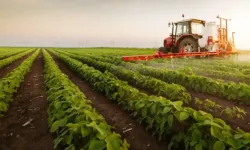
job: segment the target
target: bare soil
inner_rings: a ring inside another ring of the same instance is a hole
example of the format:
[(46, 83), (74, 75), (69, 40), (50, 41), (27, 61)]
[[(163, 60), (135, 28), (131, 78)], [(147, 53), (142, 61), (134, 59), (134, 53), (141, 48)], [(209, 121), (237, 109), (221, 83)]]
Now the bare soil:
[[(43, 74), (43, 57), (41, 52), (36, 60), (35, 60), (30, 72), (25, 78), (25, 79), (17, 93), (15, 94), (14, 99), (7, 112), (4, 117), (0, 119), (0, 150), (53, 150), (53, 139), (49, 131), (47, 120), (47, 106), (45, 94), (45, 90)], [(26, 123), (31, 119), (30, 123)]]
[(0, 69), (0, 78), (4, 78), (2, 77), (6, 76), (6, 74), (10, 72), (16, 68), (18, 66), (27, 58), (35, 51), (31, 52), (28, 54), (24, 56), (13, 62), (9, 65), (5, 67)]
[[(62, 62), (56, 59), (56, 57), (52, 55), (58, 66), (59, 66), (63, 73), (64, 73), (80, 88), (82, 92), (86, 95), (87, 99), (91, 100), (93, 104), (92, 104), (95, 109), (101, 114), (103, 115), (106, 120), (108, 124), (112, 125), (115, 128), (114, 131), (120, 134), (123, 138), (127, 138), (126, 139), (131, 146), (131, 150), (166, 150), (167, 148), (167, 143), (163, 141), (162, 142), (158, 142), (155, 137), (151, 136), (153, 135), (144, 129), (146, 128), (142, 125), (139, 125), (130, 115), (129, 113), (121, 109), (117, 104), (112, 101), (108, 99), (102, 94), (92, 90), (91, 86), (71, 71), (68, 66)], [(131, 131), (126, 131), (126, 130), (130, 130)]]

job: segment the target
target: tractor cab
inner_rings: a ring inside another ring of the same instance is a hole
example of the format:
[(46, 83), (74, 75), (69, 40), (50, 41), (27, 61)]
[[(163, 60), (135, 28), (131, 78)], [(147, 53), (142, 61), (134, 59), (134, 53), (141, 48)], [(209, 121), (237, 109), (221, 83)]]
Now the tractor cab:
[(173, 22), (168, 24), (170, 28), (172, 25), (172, 32), (168, 38), (164, 39), (164, 47), (162, 47), (158, 50), (165, 53), (168, 52), (179, 53), (183, 51), (183, 49), (185, 53), (189, 52), (193, 52), (197, 51), (199, 46), (198, 41), (198, 39), (202, 38), (203, 29), (205, 25), (206, 21), (201, 20), (197, 19), (186, 19), (173, 23)]
[[(182, 36), (183, 35), (196, 35), (200, 37), (202, 37), (202, 35), (203, 27), (204, 27), (206, 22), (202, 20), (194, 19), (187, 19), (185, 20), (179, 21), (174, 23), (175, 27), (175, 36), (178, 38)], [(170, 27), (170, 22), (169, 25)]]

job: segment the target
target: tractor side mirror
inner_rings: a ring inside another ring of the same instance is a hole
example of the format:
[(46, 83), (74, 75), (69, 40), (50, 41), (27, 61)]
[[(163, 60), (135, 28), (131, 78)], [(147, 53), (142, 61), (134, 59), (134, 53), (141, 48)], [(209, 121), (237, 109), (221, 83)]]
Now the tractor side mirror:
[(170, 21), (168, 24), (168, 27), (172, 26), (171, 25)]

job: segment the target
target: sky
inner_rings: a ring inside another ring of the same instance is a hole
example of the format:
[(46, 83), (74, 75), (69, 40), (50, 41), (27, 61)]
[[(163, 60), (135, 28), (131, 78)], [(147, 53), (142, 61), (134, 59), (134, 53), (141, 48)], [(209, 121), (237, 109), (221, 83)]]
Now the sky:
[(0, 46), (39, 46), (43, 47), (52, 46), (73, 47), (96, 46), (148, 47), (160, 47), (163, 43), (163, 39), (169, 35), (171, 29), (168, 26), (168, 22), (174, 22), (182, 19), (181, 15), (185, 13), (185, 18), (193, 18), (202, 19), (206, 21), (218, 21), (215, 16), (219, 15), (223, 17), (231, 18), (229, 25), (229, 34), (231, 37), (231, 32), (235, 31), (235, 44), (238, 49), (250, 49), (250, 30), (249, 26), (250, 20), (250, 0), (188, 0), (99, 0), (0, 0)]

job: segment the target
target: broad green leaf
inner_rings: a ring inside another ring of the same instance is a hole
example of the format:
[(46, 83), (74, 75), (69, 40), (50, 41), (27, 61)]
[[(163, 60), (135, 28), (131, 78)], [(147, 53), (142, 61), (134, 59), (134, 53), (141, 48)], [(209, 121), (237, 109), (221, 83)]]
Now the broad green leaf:
[(245, 136), (243, 135), (245, 134), (236, 134), (234, 135), (235, 139), (239, 139)]
[[(239, 140), (235, 140), (231, 138), (227, 138), (226, 141), (227, 144), (236, 149), (239, 149), (239, 145), (240, 147), (244, 141)], [(249, 140), (248, 139), (248, 141), (249, 141)]]
[(165, 114), (166, 114), (173, 108), (169, 107), (164, 107), (164, 108), (162, 113)]
[(74, 123), (69, 123), (65, 125), (69, 128), (70, 131), (77, 132), (81, 126), (79, 123), (73, 124)]
[(66, 150), (75, 150), (75, 146), (73, 144), (69, 145), (69, 146), (64, 149)]
[(182, 101), (174, 101), (176, 102), (172, 102), (173, 106), (179, 111), (183, 110), (182, 109), (182, 107), (180, 107), (184, 104), (183, 103)]
[(195, 150), (202, 150), (202, 144), (199, 143), (195, 145)]
[(173, 124), (174, 116), (172, 115), (168, 115), (167, 117), (168, 127), (171, 128)]
[(129, 149), (130, 145), (131, 144), (128, 144), (126, 139), (125, 138), (123, 143), (122, 146), (124, 149), (125, 150)]
[(224, 140), (225, 137), (223, 136), (220, 129), (214, 126), (211, 126), (211, 135), (219, 139), (220, 140)]
[(200, 141), (201, 139), (201, 134), (199, 130), (198, 129), (194, 129), (192, 133), (192, 140), (196, 141)]
[(91, 133), (91, 129), (83, 125), (81, 127), (81, 133), (82, 137), (86, 137), (87, 136)]
[(206, 118), (202, 115), (199, 113), (201, 112), (195, 111), (194, 110), (193, 115), (196, 121), (200, 122), (201, 121), (205, 120)]
[(62, 142), (63, 138), (61, 137), (57, 137), (54, 141), (54, 149), (57, 148), (58, 145)]
[(66, 137), (65, 135), (66, 139), (66, 143), (68, 144), (72, 144), (71, 143), (73, 139), (73, 132), (71, 130), (70, 132)]
[(90, 142), (89, 149), (87, 150), (101, 150), (105, 149), (106, 145), (106, 143), (102, 141), (97, 140), (93, 140)]
[(63, 126), (67, 123), (67, 119), (60, 119), (62, 120), (58, 120), (53, 123), (50, 130), (52, 132), (54, 132), (58, 130), (58, 128)]
[(213, 150), (225, 150), (225, 146), (223, 142), (221, 141), (216, 141), (213, 147)]
[(118, 136), (115, 134), (111, 134), (113, 135), (109, 135), (105, 140), (106, 144), (107, 142), (106, 148), (107, 146), (107, 150), (119, 150), (120, 148), (120, 142)]
[(155, 103), (151, 106), (150, 110), (150, 112), (153, 116), (156, 112), (156, 103)]
[(182, 121), (186, 120), (189, 116), (190, 115), (186, 112), (179, 112), (175, 113), (175, 115), (176, 116), (178, 120)]

